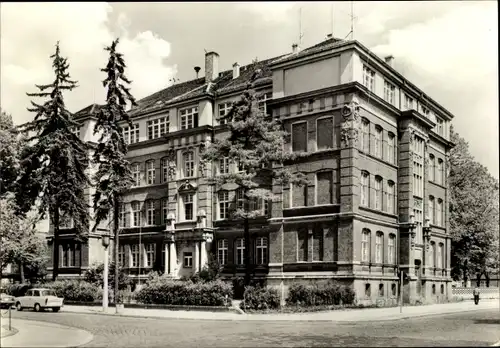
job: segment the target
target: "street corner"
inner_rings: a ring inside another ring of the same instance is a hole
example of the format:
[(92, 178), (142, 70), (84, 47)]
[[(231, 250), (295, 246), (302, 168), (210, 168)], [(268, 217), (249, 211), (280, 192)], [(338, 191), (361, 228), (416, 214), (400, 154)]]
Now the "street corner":
[(0, 328), (1, 332), (0, 334), (0, 338), (5, 338), (14, 335), (18, 333), (18, 330), (14, 327), (10, 327), (9, 329), (9, 325), (1, 325)]
[(12, 327), (17, 331), (16, 334), (11, 334), (4, 337), (2, 330), (1, 347), (76, 347), (84, 345), (92, 341), (94, 337), (90, 332), (76, 328), (57, 324), (28, 320), (16, 319), (12, 321)]

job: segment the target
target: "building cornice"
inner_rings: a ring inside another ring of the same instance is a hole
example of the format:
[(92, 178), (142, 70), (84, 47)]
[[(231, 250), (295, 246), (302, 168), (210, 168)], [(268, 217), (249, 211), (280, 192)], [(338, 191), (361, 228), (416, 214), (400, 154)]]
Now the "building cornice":
[(401, 114), (401, 118), (402, 120), (407, 119), (415, 120), (418, 124), (429, 130), (430, 130), (436, 126), (436, 123), (425, 117), (415, 110), (413, 109), (409, 109), (411, 110), (402, 111)]

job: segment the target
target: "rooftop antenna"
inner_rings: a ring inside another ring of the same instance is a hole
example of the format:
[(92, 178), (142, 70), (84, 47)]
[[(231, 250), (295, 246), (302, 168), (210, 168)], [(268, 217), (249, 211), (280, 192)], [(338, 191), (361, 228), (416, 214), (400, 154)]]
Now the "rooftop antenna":
[(299, 47), (301, 47), (302, 41), (302, 37), (304, 36), (302, 32), (302, 7), (300, 7), (299, 10)]
[(356, 17), (354, 15), (354, 5), (352, 0), (351, 1), (351, 8), (350, 19), (351, 23), (350, 32), (346, 35), (346, 39), (349, 35), (350, 37), (350, 39), (353, 40), (354, 38), (354, 19), (356, 19)]
[(331, 29), (332, 37), (335, 31), (334, 28), (334, 4), (332, 1), (331, 6)]

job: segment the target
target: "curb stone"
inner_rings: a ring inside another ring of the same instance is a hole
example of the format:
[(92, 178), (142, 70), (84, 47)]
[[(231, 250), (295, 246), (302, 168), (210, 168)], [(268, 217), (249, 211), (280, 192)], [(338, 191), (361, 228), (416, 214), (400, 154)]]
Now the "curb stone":
[(4, 333), (1, 337), (2, 339), (8, 337), (12, 336), (18, 333), (19, 332), (15, 327), (11, 327), (11, 330), (9, 330), (5, 327), (8, 325), (4, 325), (3, 327), (2, 325), (2, 329), (4, 329), (5, 335)]

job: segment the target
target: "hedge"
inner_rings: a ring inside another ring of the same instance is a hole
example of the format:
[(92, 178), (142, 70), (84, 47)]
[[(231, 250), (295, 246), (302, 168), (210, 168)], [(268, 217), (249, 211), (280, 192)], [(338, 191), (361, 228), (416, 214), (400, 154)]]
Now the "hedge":
[(261, 310), (276, 309), (280, 307), (280, 297), (276, 288), (268, 288), (260, 286), (249, 286), (245, 288), (244, 295), (244, 300), (240, 304), (240, 308), (244, 310)]
[(183, 281), (164, 279), (160, 277), (150, 281), (141, 289), (135, 293), (135, 299), (139, 302), (145, 304), (163, 304), (172, 305), (195, 306), (227, 306), (231, 305), (233, 289), (230, 285), (220, 280), (209, 282), (194, 283), (190, 281)]
[(27, 291), (28, 290), (34, 287), (34, 285), (30, 284), (8, 284), (6, 286), (5, 285), (6, 293), (12, 296), (17, 297), (24, 296)]
[(56, 281), (51, 283), (46, 283), (43, 287), (51, 289), (55, 292), (57, 296), (62, 297), (66, 300), (70, 301), (85, 302), (91, 302), (102, 299), (102, 289), (96, 285), (88, 282), (76, 280), (64, 280), (60, 281)]
[(308, 306), (338, 305), (352, 305), (355, 301), (355, 292), (351, 287), (333, 282), (321, 286), (316, 284), (305, 285), (301, 284), (294, 284), (290, 286), (287, 301), (288, 305)]

